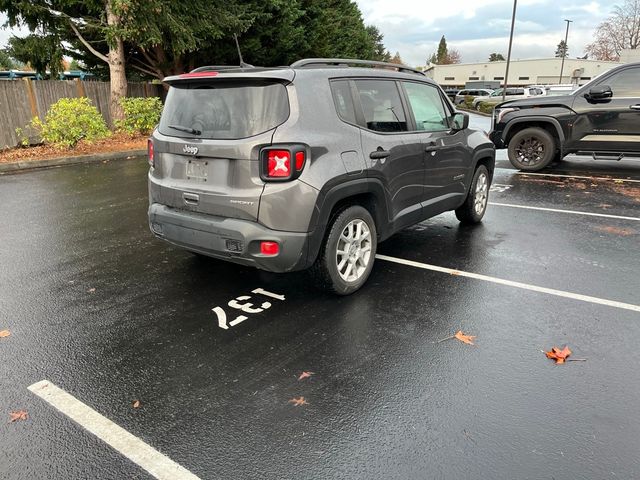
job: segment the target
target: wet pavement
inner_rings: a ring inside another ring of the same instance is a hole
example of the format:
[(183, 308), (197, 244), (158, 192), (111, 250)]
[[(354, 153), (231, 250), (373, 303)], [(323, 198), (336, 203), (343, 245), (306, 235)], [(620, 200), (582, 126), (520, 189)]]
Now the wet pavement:
[[(552, 479), (640, 478), (640, 394), (639, 311), (606, 304), (608, 300), (632, 307), (640, 305), (640, 164), (569, 159), (543, 176), (523, 175), (511, 169), (502, 150), (486, 219), (480, 227), (460, 227), (453, 214), (445, 214), (400, 232), (378, 247), (382, 255), (568, 293), (564, 296), (379, 259), (365, 288), (350, 297), (337, 298), (312, 288), (304, 273), (277, 275), (211, 260), (202, 260), (153, 238), (146, 227), (146, 164), (144, 159), (55, 169), (0, 176), (0, 328), (12, 333), (0, 342), (0, 478), (17, 479), (151, 478), (148, 473), (27, 390), (32, 383), (47, 379), (203, 479), (432, 478)], [(240, 313), (227, 303), (245, 294), (255, 306), (268, 302), (271, 306), (228, 329), (220, 329), (214, 307), (222, 307), (230, 322)], [(540, 351), (566, 344), (584, 361), (557, 366)], [(460, 329), (477, 337), (474, 346), (444, 339)], [(7, 424), (9, 411), (28, 410), (29, 420)], [(302, 396), (308, 404), (296, 407), (288, 400)], [(309, 379), (297, 380), (302, 371), (315, 372)], [(570, 294), (592, 296), (596, 301), (577, 299)]]

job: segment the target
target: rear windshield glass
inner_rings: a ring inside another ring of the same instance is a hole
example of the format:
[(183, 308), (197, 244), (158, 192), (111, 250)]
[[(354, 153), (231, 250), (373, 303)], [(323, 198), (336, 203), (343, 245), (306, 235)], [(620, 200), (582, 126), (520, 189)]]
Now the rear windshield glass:
[(286, 87), (279, 83), (223, 83), (217, 82), (206, 84), (188, 84), (172, 86), (168, 93), (159, 126), (160, 133), (168, 136), (211, 139), (236, 139), (250, 137), (270, 130), (280, 125), (289, 117), (289, 107)]

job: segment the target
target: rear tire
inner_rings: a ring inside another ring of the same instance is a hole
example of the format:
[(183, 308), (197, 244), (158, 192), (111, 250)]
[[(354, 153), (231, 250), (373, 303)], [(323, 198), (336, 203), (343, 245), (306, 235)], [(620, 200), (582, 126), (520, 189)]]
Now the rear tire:
[(531, 127), (523, 130), (515, 134), (509, 142), (508, 151), (508, 156), (509, 160), (513, 166), (523, 171), (537, 171), (543, 169), (551, 163), (558, 151), (554, 137), (545, 130), (537, 127)]
[(486, 211), (487, 206), (491, 179), (487, 169), (484, 165), (480, 165), (476, 168), (467, 197), (462, 206), (455, 210), (455, 214), (459, 221), (464, 224), (475, 224), (480, 223)]
[(369, 211), (358, 205), (354, 205), (342, 210), (335, 218), (329, 227), (329, 232), (326, 236), (317, 258), (311, 270), (319, 286), (339, 295), (349, 295), (361, 288), (368, 278), (373, 267), (377, 246), (377, 233), (375, 223)]

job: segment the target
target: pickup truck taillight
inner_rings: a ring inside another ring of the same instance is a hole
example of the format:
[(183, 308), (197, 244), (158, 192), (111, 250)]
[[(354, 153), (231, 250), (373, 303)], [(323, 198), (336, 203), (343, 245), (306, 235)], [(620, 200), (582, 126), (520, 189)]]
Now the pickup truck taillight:
[(304, 168), (306, 162), (307, 152), (306, 148), (302, 145), (282, 145), (264, 148), (260, 153), (261, 165), (261, 176), (264, 181), (288, 181), (297, 178)]

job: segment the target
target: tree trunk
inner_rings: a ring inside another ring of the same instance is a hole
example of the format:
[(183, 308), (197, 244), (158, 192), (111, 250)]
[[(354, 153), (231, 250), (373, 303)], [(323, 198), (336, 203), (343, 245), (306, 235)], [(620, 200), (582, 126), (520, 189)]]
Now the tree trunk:
[[(127, 82), (125, 70), (125, 63), (124, 46), (122, 38), (116, 37), (113, 44), (109, 45), (108, 61), (110, 73), (110, 108), (111, 122), (115, 125), (116, 120), (122, 120), (124, 117), (124, 112), (120, 100), (126, 96), (127, 92)], [(112, 9), (111, 1), (108, 0), (106, 4), (107, 22), (109, 26), (119, 27), (121, 19)]]
[(126, 96), (127, 92), (127, 82), (125, 68), (124, 48), (122, 39), (117, 39), (115, 48), (110, 48), (109, 55), (110, 87), (110, 113), (112, 122), (115, 126), (115, 121), (124, 119), (124, 112), (120, 100)]

